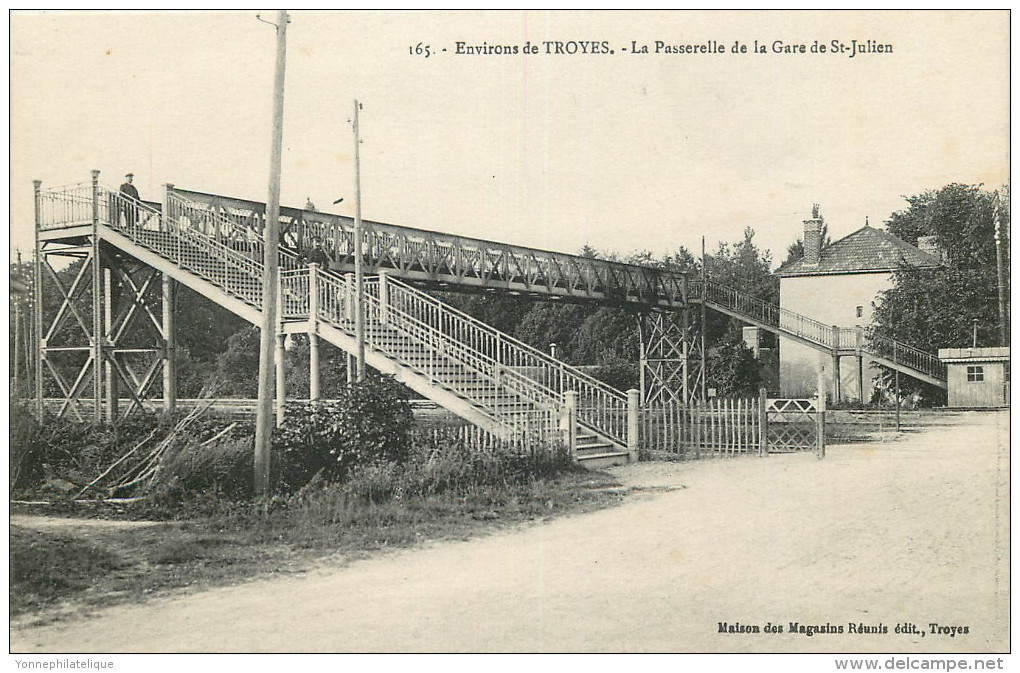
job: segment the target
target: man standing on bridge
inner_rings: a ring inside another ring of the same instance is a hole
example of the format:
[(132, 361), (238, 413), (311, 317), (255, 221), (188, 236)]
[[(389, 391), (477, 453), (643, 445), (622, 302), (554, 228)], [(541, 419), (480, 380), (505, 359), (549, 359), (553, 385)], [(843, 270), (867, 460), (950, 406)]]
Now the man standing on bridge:
[(140, 200), (139, 193), (133, 184), (133, 173), (127, 173), (125, 176), (125, 182), (120, 186), (119, 190), (122, 196), (121, 210), (123, 210), (127, 227), (132, 228), (137, 218), (137, 204)]

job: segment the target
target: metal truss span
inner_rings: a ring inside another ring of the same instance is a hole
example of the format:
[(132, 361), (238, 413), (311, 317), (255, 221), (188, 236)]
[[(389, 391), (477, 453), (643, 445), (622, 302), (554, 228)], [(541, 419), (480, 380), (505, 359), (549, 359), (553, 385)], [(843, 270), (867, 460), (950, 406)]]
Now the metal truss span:
[[(686, 303), (686, 274), (652, 268), (365, 220), (363, 224), (366, 272), (390, 271), (392, 276), (418, 285), (435, 287), (454, 286), (462, 290), (499, 290), (571, 301), (587, 301), (640, 308), (658, 307), (678, 308)], [(208, 233), (225, 241), (242, 241), (264, 231), (265, 203), (177, 188), (169, 185), (167, 202), (172, 203), (174, 193), (189, 205), (186, 217)], [(286, 245), (303, 250), (313, 237), (319, 237), (333, 261), (332, 270), (343, 272), (353, 271), (353, 219), (343, 216), (302, 209), (280, 207), (280, 228)], [(171, 213), (173, 219), (183, 213)]]

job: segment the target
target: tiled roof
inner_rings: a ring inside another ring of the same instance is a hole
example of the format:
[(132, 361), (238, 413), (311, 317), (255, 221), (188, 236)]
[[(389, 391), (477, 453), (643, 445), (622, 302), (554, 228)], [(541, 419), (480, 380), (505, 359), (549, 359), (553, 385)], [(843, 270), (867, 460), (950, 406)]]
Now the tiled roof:
[(801, 258), (784, 265), (775, 272), (779, 276), (819, 275), (863, 272), (895, 271), (903, 264), (922, 268), (940, 266), (939, 259), (902, 240), (890, 233), (867, 225), (822, 249), (819, 264), (807, 266)]

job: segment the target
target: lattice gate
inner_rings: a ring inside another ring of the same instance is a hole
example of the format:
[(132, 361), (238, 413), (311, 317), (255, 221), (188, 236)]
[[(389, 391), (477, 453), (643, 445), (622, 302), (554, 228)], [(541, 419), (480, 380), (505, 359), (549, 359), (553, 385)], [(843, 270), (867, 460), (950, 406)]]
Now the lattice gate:
[(816, 451), (820, 456), (824, 456), (824, 409), (820, 409), (816, 399), (786, 399), (767, 399), (766, 406), (767, 435), (766, 442), (768, 453), (785, 453), (807, 451)]

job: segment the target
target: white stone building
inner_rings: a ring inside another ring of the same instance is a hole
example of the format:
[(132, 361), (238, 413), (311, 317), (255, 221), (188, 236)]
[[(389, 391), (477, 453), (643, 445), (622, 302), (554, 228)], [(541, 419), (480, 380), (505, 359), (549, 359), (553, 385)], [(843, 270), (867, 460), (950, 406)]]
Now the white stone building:
[[(904, 264), (921, 268), (935, 267), (941, 264), (933, 237), (925, 237), (919, 241), (924, 251), (885, 231), (867, 225), (828, 246), (821, 247), (822, 219), (816, 218), (804, 221), (804, 257), (782, 266), (776, 273), (780, 278), (780, 306), (826, 324), (847, 328), (868, 326), (871, 321), (873, 303), (881, 292), (892, 287), (893, 273)], [(780, 338), (780, 386), (783, 397), (808, 397), (816, 393), (820, 352), (785, 338)], [(859, 363), (856, 357), (844, 358), (839, 367), (843, 400), (870, 400), (873, 379), (878, 369), (865, 359)], [(832, 376), (833, 367), (826, 366), (826, 376)], [(832, 391), (832, 380), (827, 380), (826, 389)]]

